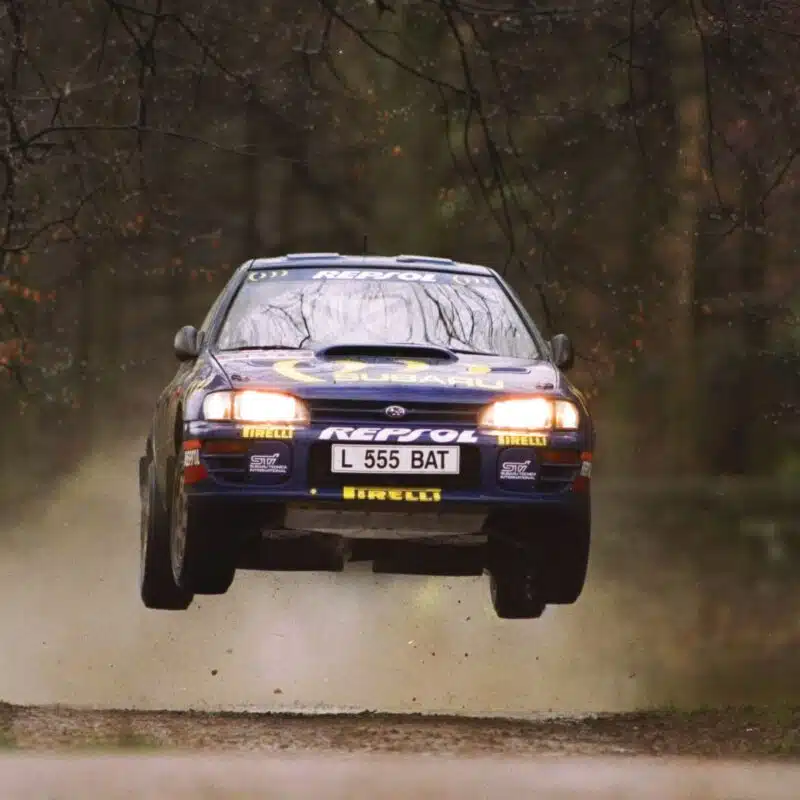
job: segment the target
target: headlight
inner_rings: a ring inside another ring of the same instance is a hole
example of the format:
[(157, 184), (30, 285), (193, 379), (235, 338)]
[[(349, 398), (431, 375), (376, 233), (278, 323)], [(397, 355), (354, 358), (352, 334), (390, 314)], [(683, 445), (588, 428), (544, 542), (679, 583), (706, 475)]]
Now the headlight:
[(569, 401), (538, 398), (515, 399), (499, 401), (487, 407), (481, 415), (479, 422), (480, 426), (508, 430), (578, 430), (580, 418), (577, 406)]
[(225, 391), (212, 393), (206, 396), (203, 403), (203, 415), (206, 420), (216, 421), (231, 420), (247, 422), (281, 424), (304, 423), (308, 421), (308, 412), (304, 404), (293, 396), (278, 392), (246, 390), (235, 392)]

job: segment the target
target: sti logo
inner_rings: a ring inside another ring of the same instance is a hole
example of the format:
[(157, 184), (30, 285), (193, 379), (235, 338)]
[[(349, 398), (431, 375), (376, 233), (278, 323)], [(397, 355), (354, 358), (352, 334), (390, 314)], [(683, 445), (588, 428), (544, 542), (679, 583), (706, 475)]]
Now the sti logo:
[(508, 461), (504, 462), (501, 467), (500, 480), (535, 480), (537, 476), (535, 470), (530, 469), (532, 461), (530, 459), (518, 462)]
[(259, 454), (250, 456), (249, 467), (250, 472), (254, 473), (271, 474), (281, 474), (285, 473), (287, 469), (287, 465), (279, 463), (281, 454), (275, 453), (273, 454), (263, 455)]

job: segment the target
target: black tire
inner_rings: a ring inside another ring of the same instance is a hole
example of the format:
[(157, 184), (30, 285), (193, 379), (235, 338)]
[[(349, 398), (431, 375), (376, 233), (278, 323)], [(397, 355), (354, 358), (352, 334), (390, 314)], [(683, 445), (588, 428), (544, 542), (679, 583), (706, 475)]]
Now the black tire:
[(491, 577), (492, 603), (501, 618), (533, 618), (541, 616), (540, 604), (566, 605), (575, 603), (582, 593), (587, 576), (591, 539), (591, 516), (588, 503), (585, 508), (568, 512), (557, 510), (540, 511), (533, 519), (526, 520), (524, 524), (510, 520), (490, 540), (489, 570)]
[(545, 536), (537, 542), (535, 560), (539, 567), (540, 584), (542, 594), (548, 604), (566, 605), (575, 603), (582, 593), (587, 575), (591, 544), (591, 514), (588, 508), (579, 513), (568, 516), (554, 515), (550, 522), (550, 528)]
[(148, 456), (141, 468), (140, 568), (139, 579), (140, 595), (146, 608), (162, 610), (185, 610), (192, 604), (193, 594), (177, 586), (173, 577), (170, 558), (170, 519), (158, 488), (152, 459)]
[(538, 587), (535, 575), (520, 564), (514, 565), (510, 563), (498, 565), (490, 571), (490, 590), (492, 605), (498, 617), (502, 619), (535, 619), (541, 617), (546, 606)]
[(172, 484), (172, 495), (170, 523), (170, 543), (169, 554), (174, 582), (183, 589), (194, 594), (219, 595), (226, 593), (234, 580), (236, 569), (236, 551), (231, 540), (225, 536), (222, 521), (213, 514), (205, 513), (201, 515), (195, 507), (187, 503), (184, 491), (183, 466), (182, 459), (177, 457)]

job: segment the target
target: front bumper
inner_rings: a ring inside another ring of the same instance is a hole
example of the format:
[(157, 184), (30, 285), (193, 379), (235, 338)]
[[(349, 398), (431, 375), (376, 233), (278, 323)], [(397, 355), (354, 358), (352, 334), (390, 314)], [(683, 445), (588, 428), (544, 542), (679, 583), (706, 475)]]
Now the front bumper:
[[(468, 506), (485, 509), (516, 508), (523, 506), (583, 506), (588, 502), (592, 454), (582, 432), (556, 432), (543, 437), (504, 436), (479, 432), (471, 427), (455, 425), (443, 430), (410, 425), (401, 430), (414, 432), (403, 439), (392, 433), (396, 426), (367, 423), (362, 427), (349, 422), (347, 426), (316, 425), (294, 429), (198, 421), (185, 423), (183, 455), (186, 491), (197, 499), (328, 507), (332, 504), (354, 510), (360, 507), (390, 510), (437, 512)], [(405, 446), (414, 437), (413, 444), (428, 445), (443, 441), (460, 448), (460, 470), (458, 475), (335, 474), (331, 470), (331, 444), (347, 441), (360, 444), (374, 442), (375, 446)]]

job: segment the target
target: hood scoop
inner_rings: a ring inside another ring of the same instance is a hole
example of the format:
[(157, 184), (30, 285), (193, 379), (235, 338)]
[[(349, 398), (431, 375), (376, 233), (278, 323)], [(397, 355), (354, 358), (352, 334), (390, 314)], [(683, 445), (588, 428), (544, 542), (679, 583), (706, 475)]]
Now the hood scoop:
[(492, 366), (490, 370), (494, 373), (528, 374), (531, 371), (529, 367), (503, 366)]
[(315, 353), (316, 358), (324, 360), (329, 359), (354, 358), (360, 357), (375, 358), (406, 359), (432, 359), (451, 362), (457, 361), (457, 356), (448, 349), (431, 345), (397, 344), (338, 344), (318, 349)]

